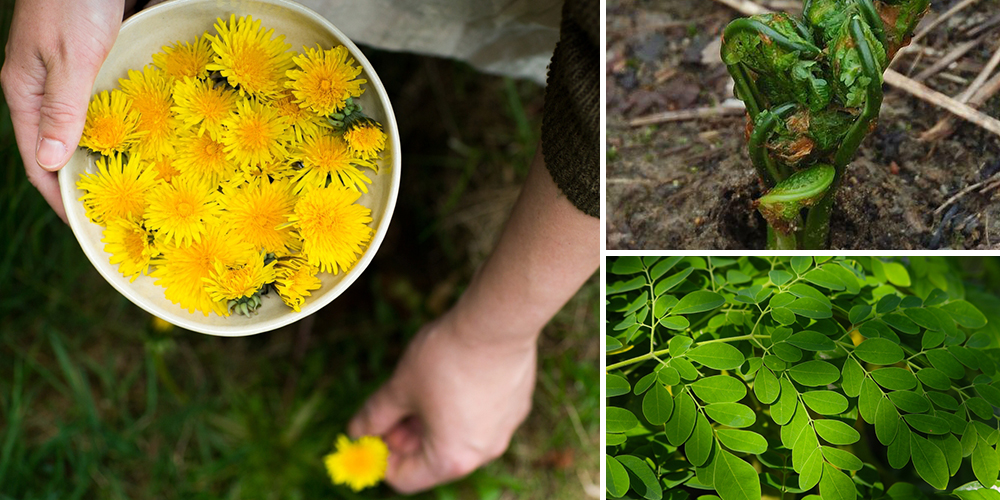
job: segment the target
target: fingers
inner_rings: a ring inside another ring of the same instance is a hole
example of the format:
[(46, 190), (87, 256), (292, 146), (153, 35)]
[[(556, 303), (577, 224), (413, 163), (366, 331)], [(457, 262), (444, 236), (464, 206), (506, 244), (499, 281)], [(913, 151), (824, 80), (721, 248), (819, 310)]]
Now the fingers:
[(414, 453), (403, 455), (390, 455), (389, 465), (386, 476), (386, 482), (399, 493), (406, 494), (411, 494), (426, 490), (441, 483), (448, 482), (466, 476), (484, 462), (479, 456), (471, 452), (459, 453), (452, 452), (446, 453), (439, 450), (436, 446), (434, 440), (424, 440), (421, 448)]
[(367, 401), (362, 409), (353, 417), (348, 426), (348, 433), (354, 439), (366, 435), (375, 435), (380, 436), (385, 434), (411, 412), (408, 399), (399, 391), (394, 388), (393, 379), (384, 385)]
[(76, 65), (67, 60), (56, 60), (48, 63), (43, 95), (39, 109), (38, 130), (34, 155), (36, 164), (49, 171), (55, 171), (63, 167), (70, 157), (78, 144), (82, 134), (92, 87), (99, 66), (95, 68), (90, 65)]
[(29, 181), (33, 184), (63, 222), (68, 224), (65, 208), (63, 203), (56, 173), (50, 172), (37, 167), (29, 165), (26, 169)]

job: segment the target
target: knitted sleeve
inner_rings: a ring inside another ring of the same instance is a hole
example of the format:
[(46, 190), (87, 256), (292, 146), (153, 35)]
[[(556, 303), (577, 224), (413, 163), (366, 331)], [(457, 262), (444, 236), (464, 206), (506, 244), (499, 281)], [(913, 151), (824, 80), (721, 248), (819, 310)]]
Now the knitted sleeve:
[(542, 149), (546, 165), (559, 188), (576, 207), (590, 216), (599, 217), (600, 196), (599, 149), (599, 40), (600, 4), (598, 0), (566, 0), (563, 9), (559, 41), (555, 49), (549, 68), (542, 126)]

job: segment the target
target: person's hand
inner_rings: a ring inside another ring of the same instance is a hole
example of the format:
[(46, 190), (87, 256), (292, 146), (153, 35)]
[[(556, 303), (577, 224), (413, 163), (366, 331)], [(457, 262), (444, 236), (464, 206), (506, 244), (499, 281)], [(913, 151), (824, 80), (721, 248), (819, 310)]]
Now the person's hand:
[(465, 336), (454, 310), (424, 328), (410, 344), (390, 380), (373, 395), (348, 426), (350, 436), (378, 435), (384, 438), (390, 450), (386, 482), (400, 493), (412, 493), (464, 476), (500, 455), (507, 449), (511, 436), (529, 412), (535, 380), (537, 350), (533, 335), (528, 335), (531, 341), (483, 342)]
[(29, 179), (61, 218), (66, 219), (55, 172), (64, 166), (76, 148), (81, 137), (94, 80), (114, 42), (120, 27), (126, 0), (18, 0), (15, 6), (0, 81), (9, 108), (19, 150)]

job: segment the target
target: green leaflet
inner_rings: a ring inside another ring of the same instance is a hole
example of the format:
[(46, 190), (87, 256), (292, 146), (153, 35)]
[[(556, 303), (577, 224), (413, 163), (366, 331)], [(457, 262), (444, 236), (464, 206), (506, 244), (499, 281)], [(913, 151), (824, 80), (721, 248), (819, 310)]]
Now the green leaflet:
[(961, 444), (955, 436), (949, 433), (944, 435), (934, 435), (928, 436), (928, 440), (937, 446), (941, 450), (945, 457), (948, 465), (949, 475), (953, 476), (957, 473), (962, 461), (962, 448)]
[(733, 451), (755, 454), (761, 454), (767, 450), (767, 442), (765, 438), (756, 432), (750, 431), (731, 429), (721, 429), (715, 432), (722, 444)]
[(742, 399), (747, 395), (746, 386), (736, 378), (724, 375), (718, 375), (700, 379), (691, 384), (691, 386), (698, 397), (706, 403), (729, 403), (736, 402)]
[(863, 469), (863, 462), (853, 454), (851, 452), (827, 446), (822, 446), (822, 453), (826, 460), (836, 467), (843, 469), (855, 471)]
[(910, 438), (911, 431), (907, 425), (899, 425), (896, 439), (887, 447), (887, 458), (890, 466), (896, 469), (902, 469), (909, 462), (911, 441)]
[(608, 374), (606, 377), (606, 389), (607, 397), (613, 397), (629, 393), (631, 388), (627, 380), (623, 377), (613, 374)]
[(771, 270), (768, 275), (772, 283), (779, 286), (783, 285), (789, 281), (794, 278), (794, 275), (785, 271), (779, 270)]
[(814, 421), (815, 428), (820, 437), (831, 444), (839, 446), (844, 446), (852, 444), (860, 440), (860, 433), (849, 425), (837, 420), (827, 419), (823, 419)]
[(924, 368), (917, 372), (916, 376), (921, 382), (931, 388), (944, 391), (949, 389), (951, 386), (951, 382), (945, 373), (940, 370), (933, 368)]
[(703, 344), (689, 350), (685, 355), (690, 359), (710, 368), (718, 370), (731, 370), (737, 368), (743, 364), (745, 358), (739, 350), (727, 343), (711, 343), (709, 344)]
[(828, 337), (818, 332), (806, 330), (801, 332), (796, 333), (790, 336), (786, 341), (794, 346), (804, 350), (815, 351), (819, 351), (834, 350), (836, 347), (833, 341)]
[(838, 470), (829, 464), (823, 464), (823, 476), (819, 483), (821, 496), (825, 500), (855, 500), (857, 497), (857, 491), (853, 482), (849, 476), (843, 472)]
[(797, 315), (813, 319), (824, 319), (832, 317), (832, 308), (818, 299), (810, 297), (801, 297), (785, 307), (789, 310)]
[(754, 391), (755, 395), (760, 402), (764, 404), (771, 404), (777, 399), (780, 393), (780, 385), (778, 380), (770, 369), (766, 368), (761, 368), (758, 373), (754, 381)]
[(854, 354), (860, 359), (869, 363), (881, 365), (890, 365), (902, 361), (904, 357), (903, 350), (895, 343), (883, 338), (869, 338), (864, 341), (854, 349)]
[(860, 304), (852, 307), (848, 316), (851, 323), (856, 325), (864, 321), (870, 317), (873, 308), (867, 304)]
[(685, 442), (691, 434), (695, 424), (697, 410), (695, 404), (690, 395), (685, 392), (679, 392), (674, 399), (674, 409), (670, 417), (665, 424), (665, 433), (669, 443), (673, 446), (679, 446)]
[(686, 352), (693, 342), (692, 338), (685, 336), (673, 336), (668, 343), (669, 353), (671, 357), (678, 357), (682, 355)]
[(791, 382), (784, 378), (780, 379), (780, 395), (776, 404), (771, 406), (771, 415), (776, 424), (784, 426), (791, 420), (794, 415), (797, 401), (797, 392)]
[(717, 422), (723, 425), (740, 428), (752, 425), (756, 419), (755, 413), (747, 406), (737, 403), (717, 403), (708, 405), (704, 408), (708, 416)]
[(653, 372), (645, 375), (638, 381), (636, 383), (633, 388), (633, 393), (637, 396), (641, 395), (649, 389), (657, 380), (657, 373)]
[(813, 452), (819, 449), (820, 445), (815, 432), (810, 426), (806, 425), (801, 430), (797, 439), (796, 439), (792, 449), (792, 460), (794, 471), (801, 473), (804, 469), (807, 460)]
[(997, 451), (988, 444), (982, 437), (978, 437), (976, 446), (972, 453), (972, 467), (976, 477), (982, 485), (992, 486), (998, 480), (998, 471), (1000, 471), (1000, 461), (998, 458)]
[(986, 326), (987, 322), (986, 317), (974, 306), (970, 303), (964, 300), (956, 300), (941, 306), (941, 309), (948, 313), (958, 324), (964, 327), (972, 329), (977, 329)]
[[(927, 399), (913, 392), (905, 391), (895, 391), (888, 393), (889, 398), (896, 407), (905, 412), (912, 413), (923, 413), (931, 410), (931, 405)], [(928, 394), (951, 397), (944, 394), (932, 392)]]
[(627, 437), (623, 434), (606, 433), (606, 446), (617, 446), (622, 444), (627, 441)]
[(896, 390), (910, 390), (916, 387), (916, 377), (909, 371), (905, 369), (896, 367), (883, 368), (870, 372), (872, 378), (881, 386), (887, 389)]
[(719, 450), (714, 473), (714, 484), (721, 500), (761, 500), (761, 490), (759, 478), (755, 469), (749, 464), (725, 450)]
[(843, 290), (846, 288), (844, 283), (840, 278), (832, 269), (840, 267), (835, 264), (833, 265), (826, 265), (813, 269), (801, 277), (803, 279), (815, 285), (835, 291)]
[(820, 481), (823, 469), (823, 453), (819, 447), (812, 450), (802, 465), (799, 477), (799, 488), (803, 490), (808, 490), (814, 487)]
[(674, 306), (672, 313), (677, 315), (692, 314), (711, 310), (717, 308), (725, 303), (725, 298), (721, 295), (717, 293), (705, 290), (699, 290), (686, 295)]
[(615, 457), (627, 470), (630, 474), (630, 482), (632, 490), (647, 500), (661, 500), (663, 491), (656, 476), (653, 471), (645, 461), (637, 457), (630, 455), (620, 455)]
[(879, 441), (884, 445), (890, 444), (896, 436), (900, 418), (894, 404), (887, 398), (882, 398), (877, 406), (875, 422), (876, 435)]
[(815, 360), (798, 364), (788, 370), (789, 375), (797, 382), (804, 385), (812, 387), (823, 386), (837, 381), (840, 377), (840, 371), (833, 365), (825, 361)]
[(683, 330), (687, 329), (691, 325), (688, 319), (682, 316), (668, 316), (660, 319), (660, 325), (672, 330)]
[(679, 262), (684, 258), (681, 256), (672, 256), (666, 258), (655, 265), (654, 265), (650, 271), (650, 279), (656, 281), (674, 267)]
[(861, 391), (861, 385), (864, 378), (864, 373), (859, 363), (849, 356), (845, 361), (842, 371), (843, 387), (846, 395), (850, 397), (858, 397)]
[(626, 409), (617, 407), (606, 407), (606, 432), (617, 433), (622, 433), (630, 430), (639, 425), (639, 421), (632, 412)]
[(987, 420), (992, 419), (993, 415), (993, 407), (982, 398), (978, 397), (973, 397), (966, 401), (965, 403), (969, 409), (973, 411), (980, 419)]
[(648, 422), (655, 426), (663, 425), (671, 417), (674, 407), (674, 401), (670, 394), (662, 385), (654, 384), (651, 388), (645, 395), (642, 402), (642, 412)]
[(930, 415), (920, 414), (907, 414), (902, 417), (913, 429), (928, 434), (945, 434), (950, 432), (950, 427), (947, 421), (939, 417)]
[(790, 265), (793, 271), (798, 275), (803, 275), (808, 269), (812, 267), (813, 263), (813, 258), (810, 256), (793, 256), (790, 261)]
[(797, 362), (802, 359), (803, 355), (802, 351), (798, 348), (783, 342), (772, 346), (772, 350), (781, 360), (791, 363)]
[(925, 354), (931, 364), (936, 368), (952, 379), (960, 379), (964, 377), (965, 373), (964, 367), (955, 359), (953, 355), (943, 349), (936, 349), (925, 352)]
[(1000, 407), (1000, 389), (986, 384), (975, 384), (975, 389), (978, 394), (991, 405)]
[(703, 414), (699, 412), (697, 416), (697, 422), (689, 439), (684, 445), (687, 458), (695, 466), (700, 467), (704, 465), (709, 458), (714, 443), (711, 425)]
[(848, 409), (848, 400), (842, 395), (836, 392), (827, 390), (813, 391), (802, 394), (802, 399), (809, 408), (822, 415), (834, 415), (842, 413)]
[(610, 269), (610, 273), (621, 275), (635, 274), (643, 271), (644, 269), (641, 259), (636, 256), (625, 256), (617, 259)]
[(628, 491), (630, 484), (629, 477), (623, 465), (614, 457), (606, 454), (606, 487), (608, 492), (612, 497), (619, 498), (623, 497)]
[(936, 489), (943, 490), (947, 488), (949, 478), (947, 461), (942, 451), (931, 442), (915, 433), (910, 433), (911, 446), (910, 450), (912, 462), (919, 476)]
[(668, 386), (676, 385), (680, 383), (680, 376), (678, 371), (670, 366), (660, 365), (656, 368), (655, 372), (657, 376), (657, 380), (662, 384)]
[(865, 377), (862, 384), (858, 402), (858, 409), (864, 421), (870, 424), (874, 424), (877, 407), (882, 398), (883, 393), (876, 383), (870, 378)]
[(669, 291), (684, 281), (694, 270), (693, 268), (687, 268), (666, 278), (656, 283), (654, 287), (654, 295), (659, 296)]

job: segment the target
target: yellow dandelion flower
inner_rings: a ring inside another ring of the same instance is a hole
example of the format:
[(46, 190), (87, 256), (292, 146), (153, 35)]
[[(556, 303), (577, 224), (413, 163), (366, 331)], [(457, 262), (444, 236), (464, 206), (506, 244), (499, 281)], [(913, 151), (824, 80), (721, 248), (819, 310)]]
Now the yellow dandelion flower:
[(220, 261), (216, 261), (210, 277), (203, 279), (206, 290), (214, 301), (229, 301), (252, 296), (266, 284), (275, 281), (275, 260), (265, 265), (263, 253), (254, 252), (246, 262), (239, 262), (234, 265), (227, 265)]
[(296, 199), (287, 180), (270, 182), (261, 178), (255, 178), (248, 183), (238, 187), (228, 186), (218, 200), (219, 204), (223, 211), (220, 217), (224, 224), (252, 246), (273, 253), (285, 250), (296, 238), (289, 227), (278, 228), (287, 224), (287, 219), (293, 212)]
[(286, 119), (279, 116), (277, 111), (256, 101), (242, 100), (237, 103), (238, 113), (231, 116), (222, 123), (225, 128), (222, 137), (227, 157), (239, 166), (250, 165), (260, 165), (288, 155), (284, 143), (291, 139), (290, 131)]
[(319, 289), (322, 284), (317, 275), (319, 269), (315, 266), (309, 265), (305, 258), (294, 257), (287, 259), (279, 259), (275, 269), (276, 280), (273, 285), (284, 303), (297, 312), (301, 312), (301, 307), (305, 302), (305, 297), (311, 296), (310, 291)]
[(307, 136), (296, 148), (291, 154), (290, 159), (303, 163), (303, 168), (299, 173), (296, 181), (297, 191), (309, 187), (326, 187), (330, 178), (335, 184), (357, 191), (368, 193), (367, 184), (372, 183), (371, 179), (364, 175), (358, 167), (365, 167), (377, 171), (377, 165), (367, 160), (355, 158), (350, 152), (347, 144), (343, 138), (331, 135), (321, 135), (319, 136)]
[(127, 162), (123, 164), (121, 155), (107, 156), (96, 160), (97, 174), (83, 173), (76, 187), (86, 192), (80, 199), (83, 203), (88, 217), (96, 223), (105, 224), (119, 218), (126, 217), (141, 220), (147, 204), (147, 193), (161, 182), (155, 179), (156, 172), (151, 169), (144, 169), (138, 155), (130, 155)]
[(231, 86), (238, 89), (241, 96), (247, 94), (262, 98), (270, 98), (281, 90), (282, 81), (286, 71), (293, 67), (292, 57), (293, 53), (287, 50), (292, 46), (284, 43), (284, 34), (273, 39), (274, 29), (266, 32), (261, 27), (261, 21), (248, 16), (237, 19), (235, 15), (231, 15), (228, 25), (220, 17), (215, 25), (218, 35), (205, 35), (211, 41), (214, 54), (213, 61), (206, 66), (211, 71), (220, 71), (223, 77), (227, 78)]
[(151, 235), (142, 225), (141, 221), (128, 217), (122, 217), (109, 222), (103, 233), (104, 237), (101, 241), (106, 244), (104, 250), (111, 254), (110, 263), (119, 265), (118, 270), (126, 277), (133, 281), (141, 274), (146, 274), (152, 258), (159, 255)]
[(247, 261), (255, 251), (251, 246), (232, 236), (223, 225), (216, 221), (206, 225), (205, 231), (199, 240), (187, 245), (165, 244), (161, 247), (162, 254), (150, 275), (156, 279), (156, 284), (166, 288), (165, 297), (192, 313), (197, 309), (207, 316), (211, 312), (224, 316), (230, 315), (225, 302), (214, 300), (207, 291), (203, 279), (210, 278), (217, 262), (230, 266)]
[(303, 241), (303, 251), (308, 260), (309, 264), (319, 266), (321, 271), (338, 274), (340, 270), (347, 271), (355, 264), (365, 245), (371, 240), (372, 229), (366, 225), (372, 221), (371, 210), (355, 203), (361, 196), (360, 192), (334, 187), (329, 188), (315, 188), (307, 191), (298, 198), (293, 215), (289, 216), (289, 221), (293, 223)]
[(164, 183), (159, 185), (149, 193), (148, 204), (145, 214), (148, 228), (157, 231), (157, 235), (167, 244), (172, 240), (181, 246), (192, 241), (198, 242), (209, 224), (214, 223), (221, 212), (215, 200), (215, 186), (202, 177), (191, 175), (181, 175), (173, 178), (170, 184)]
[(154, 54), (152, 57), (154, 65), (171, 77), (179, 79), (184, 77), (197, 78), (206, 78), (209, 73), (207, 67), (213, 55), (212, 49), (206, 37), (198, 37), (193, 45), (179, 41), (171, 46), (163, 46), (161, 53)]
[(225, 145), (208, 134), (198, 135), (190, 132), (182, 134), (176, 141), (174, 164), (175, 168), (183, 174), (188, 174), (205, 179), (209, 184), (214, 186), (230, 178), (236, 170), (235, 164), (226, 156)]
[(133, 109), (139, 113), (138, 131), (147, 133), (137, 144), (136, 149), (148, 158), (156, 158), (173, 153), (172, 138), (178, 126), (178, 121), (171, 109), (172, 105), (171, 94), (172, 96), (173, 78), (151, 66), (146, 66), (142, 71), (128, 70), (129, 79), (120, 79), (119, 83), (124, 93), (131, 98)]
[(377, 126), (370, 123), (366, 123), (351, 128), (344, 134), (344, 138), (347, 143), (350, 150), (355, 157), (367, 160), (379, 159), (379, 153), (385, 148), (386, 134)]
[(321, 130), (330, 128), (327, 121), (321, 116), (302, 107), (297, 103), (290, 90), (286, 89), (271, 103), (271, 106), (278, 110), (279, 115), (286, 118), (291, 125), (297, 141), (302, 141), (305, 135), (318, 135)]
[(118, 90), (100, 92), (94, 96), (89, 105), (82, 137), (80, 141), (80, 145), (105, 156), (109, 156), (116, 152), (121, 153), (128, 152), (143, 134), (137, 131), (139, 113), (133, 109), (131, 100), (122, 92)]
[(388, 463), (389, 450), (385, 443), (377, 436), (364, 436), (353, 442), (344, 435), (340, 435), (337, 439), (335, 452), (328, 455), (324, 458), (324, 463), (331, 478), (334, 483), (347, 485), (356, 492), (379, 483), (384, 478)]
[(165, 156), (158, 159), (153, 160), (150, 166), (150, 168), (156, 172), (156, 180), (163, 180), (169, 183), (173, 177), (180, 174), (173, 164), (173, 158), (169, 156)]
[(361, 73), (361, 66), (354, 66), (354, 62), (345, 46), (339, 46), (328, 50), (304, 48), (305, 53), (294, 58), (294, 62), (301, 70), (288, 70), (287, 75), (289, 81), (284, 85), (292, 90), (300, 106), (308, 108), (323, 116), (329, 115), (344, 107), (346, 99), (360, 96), (363, 92), (361, 85), (368, 81), (356, 77)]
[(185, 129), (198, 126), (197, 132), (200, 136), (207, 131), (214, 139), (218, 138), (221, 131), (221, 122), (235, 112), (238, 98), (236, 93), (223, 87), (216, 88), (211, 80), (200, 80), (186, 77), (175, 82), (173, 92), (174, 101), (176, 105), (171, 108), (182, 122)]

